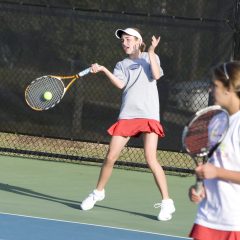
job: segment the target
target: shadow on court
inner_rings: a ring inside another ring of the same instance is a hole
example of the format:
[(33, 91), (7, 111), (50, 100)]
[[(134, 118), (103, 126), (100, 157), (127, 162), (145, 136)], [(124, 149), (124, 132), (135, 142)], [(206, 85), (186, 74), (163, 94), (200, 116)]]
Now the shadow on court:
[[(16, 194), (33, 198), (45, 200), (53, 202), (62, 204), (74, 209), (80, 210), (80, 206), (81, 202), (76, 201), (63, 198), (61, 198), (41, 193), (25, 188), (17, 186), (7, 184), (3, 183), (0, 183), (0, 190), (13, 193)], [(156, 216), (151, 215), (149, 214), (145, 214), (137, 212), (126, 210), (115, 208), (103, 206), (97, 204), (94, 206), (101, 208), (127, 213), (137, 216), (139, 216), (153, 220), (156, 220)]]
[(80, 209), (79, 204), (80, 204), (79, 202), (67, 199), (55, 197), (50, 195), (43, 194), (32, 190), (20, 187), (7, 184), (3, 183), (0, 183), (0, 190), (1, 190), (17, 194), (24, 196), (40, 199), (54, 202), (66, 205), (67, 206), (76, 209)]

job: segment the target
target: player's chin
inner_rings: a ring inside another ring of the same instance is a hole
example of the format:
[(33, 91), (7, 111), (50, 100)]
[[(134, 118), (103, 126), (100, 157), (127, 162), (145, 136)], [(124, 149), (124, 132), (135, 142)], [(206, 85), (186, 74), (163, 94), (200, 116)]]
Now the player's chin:
[(132, 54), (133, 51), (129, 48), (125, 48), (123, 49), (126, 54), (128, 55)]

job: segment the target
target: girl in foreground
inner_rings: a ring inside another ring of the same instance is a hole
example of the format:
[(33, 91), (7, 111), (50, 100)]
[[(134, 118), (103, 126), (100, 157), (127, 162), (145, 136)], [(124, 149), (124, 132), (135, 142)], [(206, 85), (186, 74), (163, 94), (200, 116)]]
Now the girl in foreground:
[(224, 139), (213, 155), (209, 160), (207, 164), (201, 165), (196, 168), (196, 173), (200, 178), (204, 179), (204, 185), (200, 194), (196, 194), (194, 187), (190, 188), (189, 193), (191, 201), (199, 204), (198, 210), (194, 225), (189, 236), (196, 240), (240, 240), (240, 62), (235, 61), (219, 65), (213, 69), (213, 95), (215, 103), (216, 104), (221, 106), (227, 110), (230, 116), (230, 125), (227, 133)]

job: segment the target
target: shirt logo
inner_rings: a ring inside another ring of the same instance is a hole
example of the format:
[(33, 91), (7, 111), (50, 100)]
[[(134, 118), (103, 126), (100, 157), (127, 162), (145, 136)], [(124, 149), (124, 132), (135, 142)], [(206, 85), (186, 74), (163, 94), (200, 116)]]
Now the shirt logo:
[(138, 63), (134, 64), (133, 64), (129, 66), (129, 69), (132, 70), (138, 69), (140, 66), (140, 64), (136, 64)]

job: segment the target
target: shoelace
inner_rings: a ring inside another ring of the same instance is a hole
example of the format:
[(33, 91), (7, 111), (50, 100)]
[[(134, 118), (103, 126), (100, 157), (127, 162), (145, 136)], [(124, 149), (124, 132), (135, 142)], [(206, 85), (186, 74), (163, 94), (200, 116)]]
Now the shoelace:
[(98, 200), (98, 196), (97, 198), (96, 194), (92, 193), (90, 193), (89, 196), (90, 199), (91, 197), (94, 201)]
[(89, 197), (91, 197), (95, 194), (91, 193), (90, 192)]
[(154, 206), (154, 208), (160, 208), (164, 205), (161, 203), (155, 203)]
[(166, 208), (167, 205), (164, 203), (155, 203), (154, 206), (154, 208), (161, 208), (163, 211), (164, 207), (166, 210), (167, 206)]
[(90, 193), (88, 197), (89, 198), (93, 198), (91, 199), (95, 200), (94, 197), (94, 193)]

